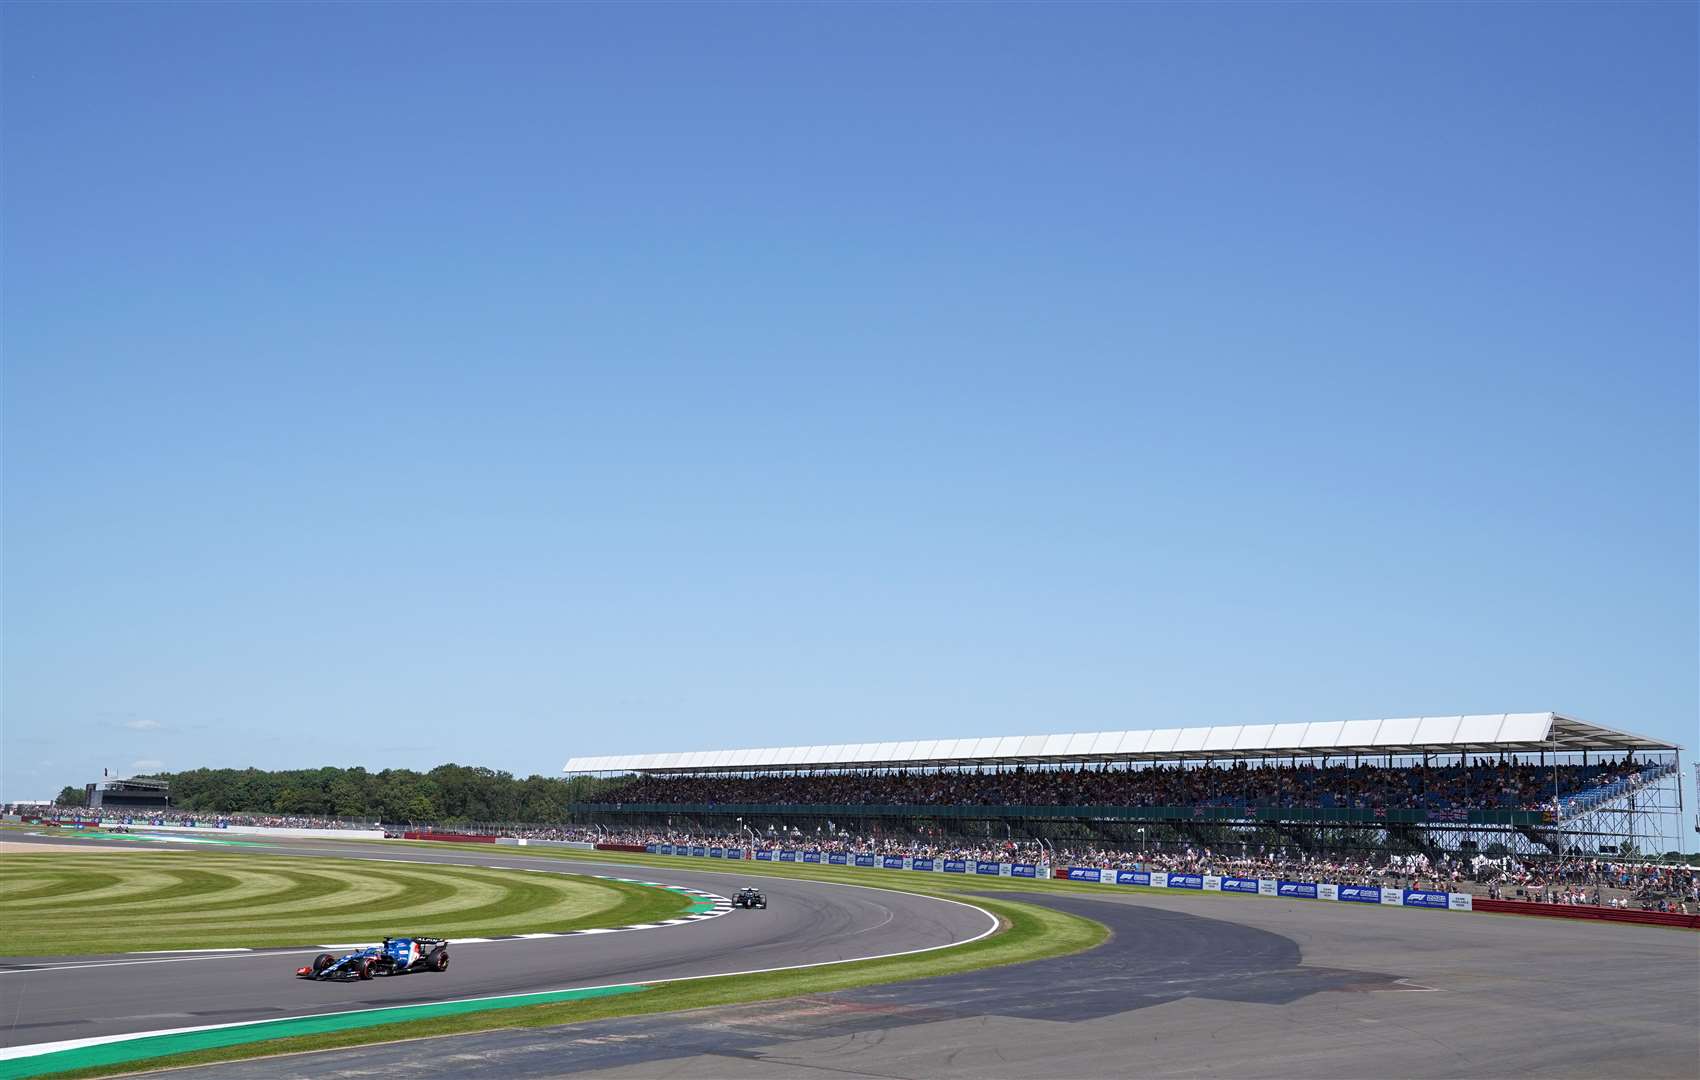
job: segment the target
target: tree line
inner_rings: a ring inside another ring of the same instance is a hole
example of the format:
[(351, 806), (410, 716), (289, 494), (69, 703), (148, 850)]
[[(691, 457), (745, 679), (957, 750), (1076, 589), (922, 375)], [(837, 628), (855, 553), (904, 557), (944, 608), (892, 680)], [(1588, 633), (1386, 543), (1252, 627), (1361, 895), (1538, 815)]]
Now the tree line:
[[(155, 774), (149, 778), (170, 781), (172, 808), (195, 811), (306, 816), (358, 817), (393, 822), (565, 822), (569, 803), (586, 801), (616, 781), (594, 777), (516, 777), (508, 772), (449, 763), (422, 773), (408, 769), (323, 768), (291, 770), (205, 769)], [(84, 806), (87, 802), (84, 789), (67, 786), (56, 800), (60, 806)]]

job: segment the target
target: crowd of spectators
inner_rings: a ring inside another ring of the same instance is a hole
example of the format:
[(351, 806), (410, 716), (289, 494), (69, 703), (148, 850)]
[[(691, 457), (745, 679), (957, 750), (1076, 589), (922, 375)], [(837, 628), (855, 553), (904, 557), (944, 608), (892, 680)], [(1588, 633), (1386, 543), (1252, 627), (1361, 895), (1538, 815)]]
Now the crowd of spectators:
[(1482, 809), (1554, 810), (1559, 800), (1639, 775), (1642, 764), (1633, 760), (1549, 766), (1507, 759), (1478, 758), (1467, 764), (1421, 767), (1342, 763), (1284, 765), (1266, 764), (1039, 767), (953, 771), (919, 770), (855, 771), (760, 775), (644, 775), (599, 796), (600, 802), (630, 804), (880, 805), (1290, 807), (1457, 810)]
[(1491, 897), (1550, 903), (1589, 903), (1611, 907), (1663, 911), (1700, 912), (1700, 868), (1578, 859), (1494, 858), (1482, 855), (1354, 854), (1259, 850), (1234, 853), (1193, 847), (1178, 851), (1132, 850), (1015, 838), (980, 842), (954, 837), (855, 836), (844, 834), (705, 833), (675, 830), (613, 830), (591, 827), (550, 830), (552, 839), (627, 845), (733, 846), (752, 851), (808, 851), (1026, 863), (1044, 866), (1086, 866), (1134, 870), (1151, 870), (1476, 893)]
[(354, 819), (292, 815), (228, 813), (167, 808), (107, 808), (43, 807), (31, 804), (3, 807), (8, 815), (36, 817), (45, 822), (97, 822), (103, 825), (187, 825), (216, 826), (220, 824), (275, 828), (350, 829), (372, 829), (378, 826), (376, 822)]
[[(1336, 854), (1280, 851), (1140, 850), (1012, 837), (997, 841), (948, 836), (859, 836), (836, 830), (818, 833), (741, 831), (717, 834), (658, 829), (612, 830), (598, 825), (463, 827), (475, 831), (540, 840), (637, 845), (654, 844), (732, 846), (761, 851), (792, 850), (984, 861), (1196, 873), (1475, 892), (1494, 898), (1663, 911), (1700, 912), (1700, 867), (1590, 858), (1468, 857), (1385, 854)], [(285, 815), (225, 814), (178, 810), (48, 808), (37, 805), (6, 805), (0, 812), (38, 816), (45, 821), (97, 821), (106, 825), (186, 824), (338, 829), (370, 828), (373, 824), (346, 819)]]
[(1700, 910), (1700, 870), (1693, 866), (1638, 863), (1622, 860), (1568, 858), (1548, 860), (1523, 860), (1508, 858), (1499, 861), (1499, 872), (1490, 883), (1491, 897), (1525, 899), (1546, 903), (1587, 904), (1661, 911), (1681, 911)]

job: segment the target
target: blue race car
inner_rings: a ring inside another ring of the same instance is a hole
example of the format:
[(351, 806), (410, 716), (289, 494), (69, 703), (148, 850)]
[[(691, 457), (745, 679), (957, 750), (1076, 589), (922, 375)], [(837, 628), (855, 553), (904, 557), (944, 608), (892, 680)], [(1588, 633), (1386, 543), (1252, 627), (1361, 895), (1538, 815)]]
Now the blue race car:
[(396, 975), (418, 970), (445, 971), (449, 963), (448, 941), (442, 938), (420, 937), (386, 937), (380, 945), (363, 949), (338, 957), (330, 953), (319, 954), (311, 964), (297, 969), (296, 976), (316, 980), (367, 980), (380, 975)]

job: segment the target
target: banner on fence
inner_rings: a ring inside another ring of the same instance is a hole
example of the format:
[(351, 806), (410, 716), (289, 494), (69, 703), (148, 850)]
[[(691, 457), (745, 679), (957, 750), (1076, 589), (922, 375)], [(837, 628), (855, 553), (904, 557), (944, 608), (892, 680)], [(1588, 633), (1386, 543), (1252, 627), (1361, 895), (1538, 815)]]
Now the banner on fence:
[(1295, 882), (1282, 880), (1278, 882), (1277, 895), (1282, 897), (1316, 899), (1318, 895), (1317, 883), (1308, 882)]
[(858, 867), (874, 867), (876, 864), (876, 857), (871, 854), (856, 854), (854, 857), (854, 864)]
[(831, 865), (848, 865), (848, 855), (845, 853), (829, 853), (827, 862)]
[(1017, 863), (1010, 866), (1010, 876), (1014, 877), (1034, 879), (1038, 878), (1038, 866), (1034, 864), (1025, 864)]
[(1336, 891), (1338, 886), (1328, 883), (1317, 883), (1318, 899), (1332, 901), (1337, 899)]
[(813, 863), (818, 864), (821, 860), (821, 853), (817, 851), (804, 852), (802, 861), (806, 863)]
[(755, 854), (755, 859), (759, 861), (772, 861), (774, 857), (773, 852), (769, 850), (758, 850)]
[(1204, 885), (1204, 880), (1202, 875), (1186, 873), (1179, 874), (1175, 873), (1168, 873), (1165, 884), (1167, 888), (1194, 889), (1202, 889)]
[(1081, 867), (1071, 866), (1068, 870), (1068, 880), (1097, 882), (1101, 880), (1100, 870), (1095, 867)]
[(1447, 893), (1438, 891), (1406, 889), (1403, 894), (1403, 906), (1442, 909), (1447, 909), (1449, 902)]
[(1354, 885), (1340, 885), (1336, 887), (1337, 892), (1336, 899), (1345, 902), (1370, 903), (1380, 903), (1382, 890), (1376, 886)]
[(1473, 895), (1468, 893), (1448, 893), (1448, 910), (1473, 911)]
[(1219, 885), (1221, 892), (1249, 894), (1259, 894), (1261, 885), (1257, 879), (1233, 877), (1221, 877)]
[(1151, 884), (1151, 874), (1145, 871), (1131, 870), (1120, 870), (1115, 873), (1116, 884), (1145, 886)]
[(917, 871), (924, 871), (931, 872), (934, 868), (934, 859), (927, 857), (915, 857), (910, 860), (910, 869)]
[(977, 861), (975, 865), (975, 873), (979, 875), (995, 876), (1000, 873), (1000, 865), (996, 862), (991, 862)]
[(888, 869), (902, 869), (904, 866), (904, 857), (888, 855), (883, 857), (882, 864), (883, 868)]
[(967, 873), (967, 865), (964, 860), (956, 859), (946, 859), (943, 863), (943, 872), (950, 873)]

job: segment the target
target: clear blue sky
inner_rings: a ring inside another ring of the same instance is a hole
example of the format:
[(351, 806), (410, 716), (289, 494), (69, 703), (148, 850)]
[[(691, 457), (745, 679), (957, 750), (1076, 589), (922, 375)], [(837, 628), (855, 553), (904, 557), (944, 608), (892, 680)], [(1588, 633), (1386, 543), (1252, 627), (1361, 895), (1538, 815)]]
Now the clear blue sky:
[(472, 764), (553, 773), (572, 754), (862, 739), (1546, 709), (1697, 744), (1696, 11), (1694, 5), (798, 6), (11, 5), (4, 8), (5, 797), (46, 796), (109, 768)]

